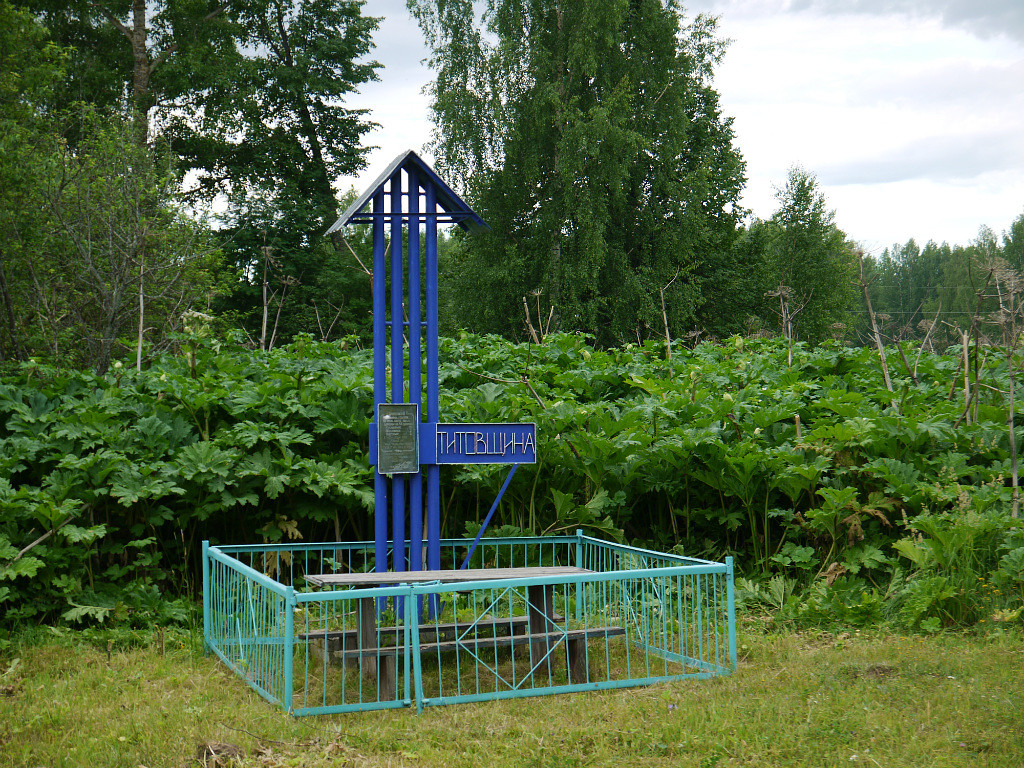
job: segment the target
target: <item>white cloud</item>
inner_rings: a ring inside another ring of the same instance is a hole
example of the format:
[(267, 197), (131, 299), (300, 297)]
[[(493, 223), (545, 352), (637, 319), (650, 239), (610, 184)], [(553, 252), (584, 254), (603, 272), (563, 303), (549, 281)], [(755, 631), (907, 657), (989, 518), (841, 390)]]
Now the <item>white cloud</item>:
[(690, 13), (705, 12), (727, 16), (761, 17), (782, 14), (796, 14), (809, 11), (825, 15), (848, 15), (855, 14), (880, 17), (902, 15), (917, 21), (935, 19), (950, 27), (964, 29), (985, 38), (1007, 36), (1024, 42), (1024, 4), (1019, 0), (693, 0), (685, 4)]
[(824, 12), (861, 13), (872, 15), (905, 14), (915, 19), (939, 17), (947, 26), (966, 29), (975, 34), (987, 37), (1006, 35), (1024, 41), (1024, 4), (1017, 0), (794, 0), (790, 4), (790, 9), (796, 11), (808, 9)]
[(1018, 127), (958, 136), (952, 135), (924, 136), (900, 147), (877, 152), (870, 157), (845, 159), (838, 163), (818, 167), (820, 181), (827, 185), (866, 184), (881, 184), (911, 180), (923, 180), (943, 183), (979, 181), (990, 174), (1008, 169), (1024, 169), (1024, 147)]
[[(1005, 37), (983, 40), (965, 28), (953, 28), (936, 17), (911, 19), (908, 15), (825, 12), (821, 6), (840, 7), (838, 3), (803, 3), (812, 10), (780, 10), (781, 2), (756, 3), (753, 13), (738, 12), (727, 2), (720, 18), (721, 33), (734, 40), (716, 79), (725, 113), (735, 115), (736, 141), (747, 160), (749, 180), (743, 203), (763, 218), (775, 209), (774, 187), (784, 182), (787, 169), (796, 163), (816, 173), (841, 226), (854, 238), (887, 244), (914, 238), (969, 242), (983, 223), (996, 229), (1007, 226), (1024, 206), (1024, 192), (1018, 179), (1024, 178), (1024, 107), (1024, 46)], [(861, 3), (841, 5), (844, 10), (867, 7)], [(908, 7), (909, 3), (893, 3), (885, 8)]]

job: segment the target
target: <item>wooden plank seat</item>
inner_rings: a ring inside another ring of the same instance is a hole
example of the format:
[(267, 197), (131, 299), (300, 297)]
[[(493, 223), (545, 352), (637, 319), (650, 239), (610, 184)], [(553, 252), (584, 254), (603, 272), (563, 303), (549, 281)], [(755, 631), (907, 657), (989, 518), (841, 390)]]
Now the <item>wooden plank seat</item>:
[[(420, 639), (435, 640), (452, 639), (469, 631), (477, 633), (483, 631), (492, 633), (496, 635), (520, 633), (529, 626), (530, 616), (523, 616), (483, 619), (473, 622), (428, 623), (420, 625)], [(357, 646), (358, 630), (354, 628), (342, 630), (315, 630), (296, 635), (296, 639), (314, 641), (321, 645), (326, 639), (328, 650), (333, 653), (343, 649), (352, 650)], [(404, 628), (396, 626), (378, 627), (378, 644), (385, 647), (396, 645), (402, 640)], [(564, 617), (555, 614), (551, 619), (558, 624), (564, 621)]]
[(436, 582), (444, 584), (513, 579), (521, 579), (574, 576), (592, 573), (590, 570), (571, 566), (540, 566), (538, 567), (514, 567), (444, 570), (348, 573), (308, 574), (303, 578), (310, 584), (319, 587), (367, 587)]

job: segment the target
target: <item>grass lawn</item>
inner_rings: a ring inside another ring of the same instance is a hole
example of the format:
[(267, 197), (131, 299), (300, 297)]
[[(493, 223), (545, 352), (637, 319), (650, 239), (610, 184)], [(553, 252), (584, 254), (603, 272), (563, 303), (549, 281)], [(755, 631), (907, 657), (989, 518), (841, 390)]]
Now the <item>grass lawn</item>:
[[(737, 673), (727, 678), (626, 690), (427, 709), (420, 717), (410, 711), (293, 719), (260, 698), (212, 658), (203, 658), (187, 637), (141, 648), (111, 651), (70, 636), (9, 649), (0, 660), (0, 766), (81, 766), (146, 768), (212, 765), (269, 766), (485, 766), (489, 768), (524, 766), (877, 766), (881, 768), (948, 766), (1024, 766), (1024, 643), (1019, 633), (903, 637), (877, 633), (761, 633), (753, 621), (740, 631), (741, 661)], [(238, 755), (233, 762), (196, 759), (208, 747)]]

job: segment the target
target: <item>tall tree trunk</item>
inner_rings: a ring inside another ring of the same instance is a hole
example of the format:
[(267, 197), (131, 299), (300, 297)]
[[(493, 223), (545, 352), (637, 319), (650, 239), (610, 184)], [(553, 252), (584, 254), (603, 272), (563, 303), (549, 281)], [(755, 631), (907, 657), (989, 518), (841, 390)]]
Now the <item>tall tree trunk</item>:
[(862, 290), (873, 332), (873, 336), (880, 359), (886, 388), (891, 393), (893, 389), (889, 372), (885, 350), (878, 327), (875, 314), (873, 310), (868, 289), (869, 283), (865, 281), (863, 257), (863, 252), (858, 252), (858, 258), (860, 275), (859, 284)]
[(1015, 378), (1013, 358), (1015, 346), (1009, 350), (1007, 356), (1009, 380), (1008, 405), (1008, 432), (1011, 457), (1012, 507), (1012, 518), (1017, 519), (1019, 515), (1020, 505), (1018, 460), (1015, 430)]
[(14, 357), (19, 360), (24, 360), (25, 356), (18, 339), (13, 304), (10, 294), (2, 252), (0, 252), (0, 291), (4, 304), (9, 334), (10, 335), (12, 352)]
[(133, 92), (134, 110), (136, 114), (138, 143), (144, 146), (148, 141), (150, 98), (149, 89), (150, 63), (146, 45), (147, 34), (146, 23), (146, 0), (133, 0), (133, 24), (130, 37), (133, 56)]
[(95, 362), (96, 374), (103, 376), (109, 368), (112, 355), (113, 345), (117, 338), (120, 325), (118, 318), (118, 309), (120, 305), (120, 298), (116, 290), (112, 301), (105, 309), (106, 316), (102, 327), (99, 351)]
[(266, 351), (266, 340), (270, 297), (268, 296), (269, 286), (267, 273), (268, 273), (270, 257), (270, 247), (264, 245), (263, 248), (264, 261), (262, 287), (262, 316), (260, 342), (260, 347), (261, 351)]
[(137, 347), (137, 370), (141, 372), (142, 360), (143, 340), (145, 327), (144, 324), (145, 306), (144, 283), (144, 251), (141, 251), (139, 261), (139, 286), (138, 290), (139, 312)]
[(149, 81), (153, 66), (150, 60), (147, 48), (146, 0), (132, 0), (132, 16), (129, 27), (101, 4), (93, 2), (93, 6), (116, 28), (125, 36), (131, 45), (133, 62), (132, 77), (132, 91), (131, 100), (133, 110), (136, 114), (137, 126), (136, 141), (142, 146), (148, 142), (148, 112), (152, 105), (149, 89)]
[(962, 334), (962, 346), (963, 368), (964, 379), (963, 384), (963, 394), (966, 413), (966, 423), (971, 425), (970, 410), (971, 401), (970, 398), (971, 391), (970, 384), (970, 368), (969, 345), (970, 334), (965, 330)]
[[(557, 99), (555, 109), (555, 127), (557, 134), (553, 156), (553, 182), (556, 190), (563, 187), (560, 179), (561, 159), (560, 154), (560, 141), (564, 135), (565, 123), (563, 108), (566, 92), (565, 82), (566, 60), (564, 41), (564, 20), (561, 0), (556, 0), (555, 5), (557, 38), (556, 49), (558, 60), (555, 65), (556, 69), (556, 87)], [(552, 307), (558, 307), (563, 303), (561, 294), (562, 278), (562, 237), (564, 214), (560, 212), (558, 224), (553, 234), (553, 242), (551, 256), (551, 273), (553, 278), (549, 293), (549, 297)]]

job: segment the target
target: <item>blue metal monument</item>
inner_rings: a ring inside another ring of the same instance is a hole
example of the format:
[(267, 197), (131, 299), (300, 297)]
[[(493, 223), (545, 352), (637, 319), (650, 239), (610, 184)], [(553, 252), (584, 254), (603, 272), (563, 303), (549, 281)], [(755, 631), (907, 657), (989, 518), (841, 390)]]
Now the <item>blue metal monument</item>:
[[(328, 234), (357, 223), (371, 223), (373, 236), (374, 421), (370, 426), (370, 460), (375, 469), (375, 571), (435, 570), (440, 568), (440, 508), (439, 465), (466, 463), (508, 463), (513, 467), (483, 526), (488, 523), (518, 464), (536, 462), (536, 428), (534, 424), (446, 424), (440, 422), (438, 366), (438, 224), (455, 224), (472, 233), (486, 229), (488, 225), (411, 149), (398, 156), (328, 230)], [(426, 564), (423, 560), (424, 537), (424, 506), (426, 511)], [(393, 542), (392, 558), (388, 563), (389, 542)]]

